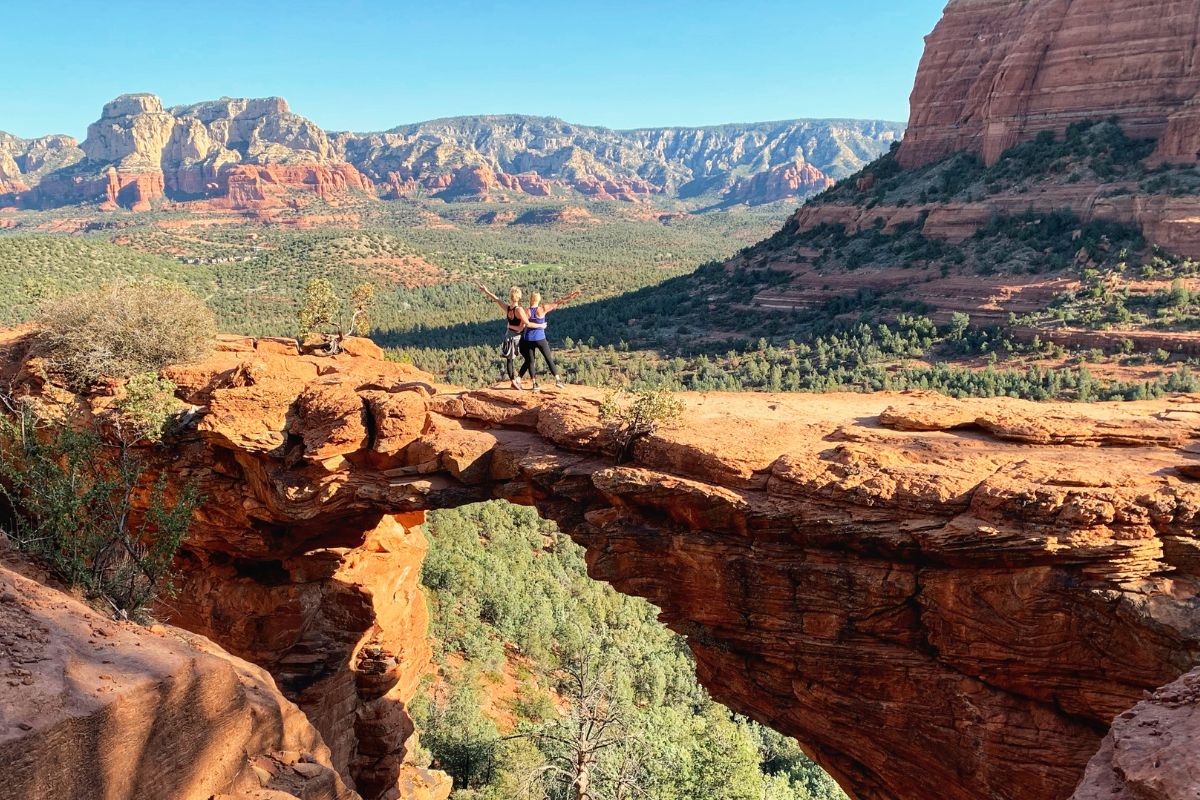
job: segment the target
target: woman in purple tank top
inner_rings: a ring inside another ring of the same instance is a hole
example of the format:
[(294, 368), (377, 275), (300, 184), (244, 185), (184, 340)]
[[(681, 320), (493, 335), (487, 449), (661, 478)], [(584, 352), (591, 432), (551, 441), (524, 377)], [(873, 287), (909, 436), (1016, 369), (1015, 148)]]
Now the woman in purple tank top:
[(520, 350), (523, 360), (519, 375), (523, 377), (528, 373), (532, 381), (532, 391), (539, 391), (535, 363), (535, 352), (540, 352), (555, 380), (556, 387), (561, 388), (563, 384), (556, 368), (546, 336), (546, 317), (548, 313), (582, 294), (578, 289), (558, 300), (548, 304), (541, 303), (541, 294), (535, 291), (531, 295), (531, 305), (527, 313), (527, 320), (520, 344)]

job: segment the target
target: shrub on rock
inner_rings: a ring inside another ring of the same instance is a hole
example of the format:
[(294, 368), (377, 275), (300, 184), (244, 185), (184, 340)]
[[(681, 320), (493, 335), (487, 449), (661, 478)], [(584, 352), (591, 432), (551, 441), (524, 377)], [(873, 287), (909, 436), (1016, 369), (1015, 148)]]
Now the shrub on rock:
[(156, 372), (169, 364), (190, 362), (202, 358), (211, 350), (216, 333), (215, 317), (203, 301), (182, 287), (167, 285), (107, 285), (59, 299), (46, 306), (39, 317), (36, 350), (65, 374), (74, 386), (85, 386), (103, 378), (126, 378), (139, 373)]

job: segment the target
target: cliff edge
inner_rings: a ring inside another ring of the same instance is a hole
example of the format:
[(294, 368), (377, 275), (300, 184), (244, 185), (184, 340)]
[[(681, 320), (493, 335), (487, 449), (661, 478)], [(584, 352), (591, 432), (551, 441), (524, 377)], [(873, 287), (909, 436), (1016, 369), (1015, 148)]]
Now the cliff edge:
[[(423, 511), (497, 497), (532, 505), (586, 547), (591, 575), (657, 604), (664, 622), (687, 637), (702, 681), (718, 700), (796, 738), (855, 798), (1061, 798), (1070, 795), (1117, 717), (1200, 663), (1200, 625), (1197, 610), (1200, 402), (1192, 396), (1125, 404), (1038, 404), (1007, 399), (957, 400), (926, 394), (825, 395), (685, 394), (683, 420), (635, 443), (632, 462), (617, 464), (612, 433), (599, 419), (600, 393), (582, 388), (544, 394), (437, 387), (410, 367), (385, 361), (368, 342), (352, 342), (352, 353), (330, 358), (300, 355), (279, 341), (227, 338), (208, 362), (167, 370), (197, 414), (162, 465), (169, 479), (196, 478), (208, 500), (182, 553), (183, 588), (171, 620), (266, 668), (330, 743), (333, 764), (366, 797), (397, 797), (410, 727), (405, 709), (428, 653), (417, 580)], [(25, 353), (15, 334), (5, 344), (5, 377), (16, 390), (47, 403), (73, 402)]]

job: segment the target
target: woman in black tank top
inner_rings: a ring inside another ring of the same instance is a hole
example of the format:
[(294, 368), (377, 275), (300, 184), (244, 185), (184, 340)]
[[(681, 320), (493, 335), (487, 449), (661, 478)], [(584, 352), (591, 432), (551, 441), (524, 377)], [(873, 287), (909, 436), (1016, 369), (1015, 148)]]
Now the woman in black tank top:
[(507, 325), (504, 339), (501, 346), (501, 353), (506, 363), (507, 374), (513, 388), (522, 389), (521, 381), (515, 371), (515, 359), (518, 353), (521, 336), (528, 322), (528, 312), (521, 306), (522, 290), (515, 286), (510, 289), (509, 302), (505, 303), (481, 284), (476, 284), (479, 289), (505, 311)]

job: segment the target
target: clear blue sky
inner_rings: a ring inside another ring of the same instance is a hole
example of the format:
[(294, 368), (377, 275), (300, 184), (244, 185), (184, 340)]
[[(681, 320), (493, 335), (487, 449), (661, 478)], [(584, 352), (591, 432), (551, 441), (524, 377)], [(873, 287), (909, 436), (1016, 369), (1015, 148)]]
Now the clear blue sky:
[(618, 127), (708, 124), (807, 117), (907, 118), (907, 99), (925, 36), (939, 18), (945, 0), (426, 0), (422, 2), (371, 0), (254, 0), (189, 3), (161, 0), (5, 0), (0, 21), (0, 128), (25, 137), (57, 132), (81, 136), (104, 102), (123, 92), (153, 91), (169, 105), (220, 97), (282, 95), (300, 113), (329, 129), (376, 130), (441, 116), (509, 112), (553, 115), (575, 122)]

